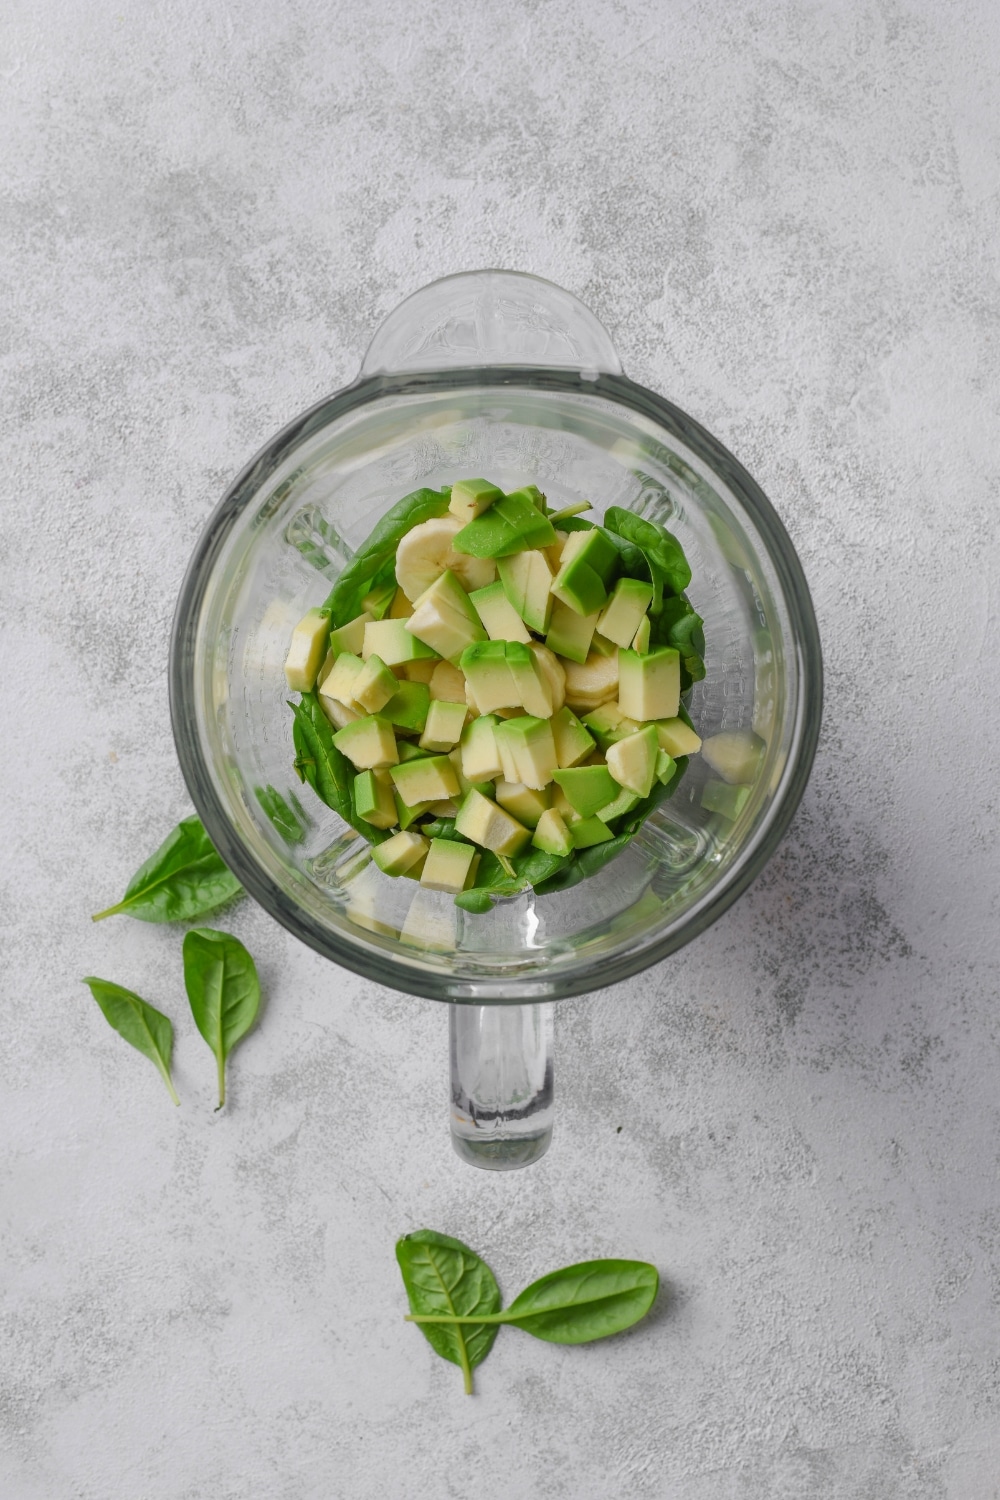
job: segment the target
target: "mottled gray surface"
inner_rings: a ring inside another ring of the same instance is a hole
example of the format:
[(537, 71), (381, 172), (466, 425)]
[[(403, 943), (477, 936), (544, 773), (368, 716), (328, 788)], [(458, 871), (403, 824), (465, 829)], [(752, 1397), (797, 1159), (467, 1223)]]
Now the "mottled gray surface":
[[(3, 1500), (373, 1500), (380, 1496), (715, 1500), (987, 1500), (1000, 1494), (997, 656), (1000, 189), (1000, 15), (993, 4), (556, 0), (446, 5), (105, 0), (8, 0), (0, 17), (2, 586), (3, 1300)], [(449, 1147), (444, 1108), (445, 1009), (380, 990), (324, 963), (247, 903), (230, 920), (258, 956), (269, 999), (262, 1024), (231, 1065), (231, 1108), (212, 1116), (212, 1061), (182, 1011), (178, 934), (129, 922), (88, 923), (188, 804), (170, 741), (164, 665), (169, 619), (186, 558), (211, 506), (243, 459), (290, 416), (354, 374), (373, 324), (405, 294), (436, 275), (488, 263), (538, 271), (580, 293), (612, 330), (628, 372), (696, 414), (747, 462), (786, 519), (813, 587), (828, 659), (828, 712), (816, 771), (800, 815), (765, 877), (716, 927), (659, 970), (559, 1011), (559, 1135), (535, 1170), (497, 1178), (462, 1167)], [(472, 1399), (402, 1318), (393, 1239), (424, 1223), (486, 1248), (506, 1289), (571, 1258), (620, 1252), (654, 1259), (670, 1287), (660, 1315), (627, 1339), (573, 1351), (502, 1336)], [(176, 1111), (151, 1068), (110, 1033), (78, 981), (94, 970), (133, 986), (178, 1018)]]

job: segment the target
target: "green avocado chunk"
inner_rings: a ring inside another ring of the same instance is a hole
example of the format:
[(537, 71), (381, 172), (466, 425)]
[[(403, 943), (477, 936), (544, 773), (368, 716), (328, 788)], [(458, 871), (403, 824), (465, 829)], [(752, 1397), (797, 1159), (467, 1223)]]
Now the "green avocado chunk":
[(607, 587), (618, 565), (618, 550), (599, 526), (585, 531), (571, 533), (562, 553), (561, 565), (552, 585), (552, 592), (555, 597), (580, 615), (589, 615), (603, 610), (608, 600)]
[(428, 685), (421, 683), (400, 681), (392, 698), (379, 711), (378, 716), (401, 730), (422, 733), (425, 727), (431, 701)]
[(553, 546), (557, 540), (553, 526), (527, 489), (512, 493), (495, 502), (486, 512), (464, 526), (451, 541), (454, 550), (478, 557), (501, 558), (524, 550)]
[(604, 765), (594, 765), (556, 770), (552, 778), (562, 789), (571, 806), (585, 819), (615, 800), (621, 788)]

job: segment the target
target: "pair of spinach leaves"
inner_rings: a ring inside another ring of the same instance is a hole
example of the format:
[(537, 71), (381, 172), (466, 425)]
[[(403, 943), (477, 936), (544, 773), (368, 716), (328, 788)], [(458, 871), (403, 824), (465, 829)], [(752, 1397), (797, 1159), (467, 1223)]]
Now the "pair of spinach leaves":
[[(161, 923), (195, 920), (243, 891), (215, 850), (199, 818), (192, 817), (182, 821), (133, 876), (120, 903), (93, 916), (95, 921), (120, 912), (148, 922)], [(186, 992), (196, 1026), (216, 1058), (220, 1109), (225, 1102), (225, 1065), (231, 1051), (256, 1022), (260, 1004), (260, 983), (252, 956), (236, 936), (209, 928), (195, 928), (186, 933), (183, 945), (183, 969)], [(110, 1026), (157, 1067), (175, 1104), (180, 1104), (169, 1071), (175, 1031), (169, 1018), (137, 994), (113, 982), (92, 976), (84, 980)]]
[(645, 1262), (615, 1259), (592, 1260), (559, 1269), (530, 1284), (505, 1310), (496, 1277), (486, 1262), (460, 1240), (425, 1229), (400, 1238), (395, 1249), (411, 1311), (406, 1320), (416, 1323), (437, 1354), (462, 1369), (465, 1393), (473, 1393), (472, 1370), (488, 1356), (501, 1326), (516, 1327), (543, 1341), (574, 1346), (607, 1337), (631, 1327), (649, 1312), (657, 1295), (660, 1280), (656, 1268)]

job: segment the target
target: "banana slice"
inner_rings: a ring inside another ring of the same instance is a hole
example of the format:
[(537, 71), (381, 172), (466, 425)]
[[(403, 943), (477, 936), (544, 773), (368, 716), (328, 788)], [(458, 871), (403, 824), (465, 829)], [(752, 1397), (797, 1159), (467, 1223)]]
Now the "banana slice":
[(396, 554), (396, 575), (398, 586), (406, 597), (415, 602), (447, 570), (453, 572), (467, 592), (488, 586), (496, 578), (496, 562), (492, 559), (481, 559), (453, 551), (451, 542), (464, 523), (456, 516), (446, 515), (431, 519), (411, 529), (400, 541)]
[(584, 664), (565, 661), (565, 701), (573, 711), (588, 712), (617, 697), (619, 682), (618, 651), (606, 658), (591, 650)]
[(552, 714), (558, 713), (566, 701), (566, 673), (561, 663), (552, 650), (540, 642), (532, 641), (529, 645), (529, 650), (535, 658), (541, 672), (550, 687), (552, 699)]

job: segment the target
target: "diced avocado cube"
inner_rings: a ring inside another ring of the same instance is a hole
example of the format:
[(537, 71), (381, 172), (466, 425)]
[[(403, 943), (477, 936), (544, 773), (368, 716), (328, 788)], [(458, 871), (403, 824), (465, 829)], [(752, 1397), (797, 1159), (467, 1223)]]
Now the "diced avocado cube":
[(486, 639), (486, 633), (472, 604), (457, 578), (450, 570), (445, 570), (415, 602), (413, 614), (405, 624), (407, 630), (440, 656), (450, 660), (457, 659), (467, 645)]
[(365, 626), (375, 618), (366, 610), (354, 619), (330, 633), (330, 649), (336, 656), (345, 651), (360, 657), (363, 649)]
[(564, 706), (550, 720), (559, 768), (572, 767), (585, 760), (595, 747), (595, 741), (593, 736), (568, 707)]
[(393, 667), (407, 662), (425, 659), (435, 659), (437, 654), (407, 629), (408, 622), (401, 619), (383, 619), (370, 622), (365, 627), (362, 655), (366, 661), (372, 654), (377, 654), (387, 666)]
[(498, 581), (473, 593), (469, 598), (491, 640), (516, 641), (526, 643), (532, 639), (531, 634), (521, 617), (508, 599), (502, 582)]
[(485, 780), (472, 782), (465, 776), (462, 763), (462, 750), (459, 745), (448, 751), (448, 757), (454, 768), (459, 785), (460, 795), (464, 797), (468, 790), (473, 786), (485, 795), (494, 796), (494, 785), (492, 780)]
[(601, 657), (610, 657), (614, 655), (618, 649), (617, 645), (612, 641), (605, 637), (595, 630), (591, 643), (591, 650)]
[(750, 730), (722, 731), (707, 738), (701, 746), (703, 758), (713, 770), (729, 783), (752, 783), (756, 778), (766, 746), (763, 740)]
[[(498, 724), (495, 735), (504, 765), (504, 780), (522, 783), (539, 791), (549, 785), (558, 769), (554, 738), (550, 721), (540, 717), (524, 715)], [(507, 773), (511, 768), (516, 773), (512, 776)]]
[(501, 780), (495, 784), (495, 801), (528, 828), (535, 829), (543, 813), (551, 806), (551, 787), (540, 790), (529, 787), (523, 783)]
[(554, 577), (546, 553), (532, 548), (498, 560), (498, 576), (510, 603), (527, 626), (541, 635), (548, 630), (553, 602), (550, 588)]
[(581, 722), (595, 738), (600, 749), (606, 752), (610, 745), (641, 728), (640, 723), (623, 715), (617, 702), (608, 702), (582, 716)]
[(695, 754), (701, 749), (702, 741), (695, 731), (679, 718), (656, 721), (656, 727), (660, 748), (673, 757)]
[(429, 841), (419, 834), (407, 831), (401, 832), (374, 846), (372, 850), (372, 857), (377, 866), (386, 874), (396, 876), (402, 875), (426, 855), (429, 847)]
[(629, 650), (619, 651), (619, 705), (624, 715), (640, 721), (677, 717), (680, 691), (680, 667), (678, 650), (668, 647), (659, 647), (645, 655)]
[(582, 818), (567, 826), (575, 849), (584, 849), (611, 840), (615, 835), (597, 815)]
[(556, 539), (554, 529), (531, 495), (524, 491), (516, 491), (498, 500), (483, 514), (462, 528), (452, 540), (454, 550), (478, 557), (500, 558), (523, 550), (553, 545)]
[(450, 751), (461, 739), (468, 711), (465, 703), (449, 703), (442, 700), (431, 700), (426, 723), (419, 742), (421, 748), (433, 751)]
[(382, 620), (390, 610), (397, 591), (395, 581), (391, 580), (386, 583), (377, 587), (362, 598), (362, 610), (370, 614), (373, 620)]
[(458, 895), (465, 887), (476, 852), (472, 844), (449, 839), (432, 838), (420, 879), (421, 886)]
[(552, 584), (552, 593), (556, 598), (580, 615), (589, 615), (603, 610), (607, 602), (607, 586), (618, 565), (618, 551), (600, 527), (571, 533), (563, 549), (560, 568)]
[(642, 800), (639, 795), (621, 786), (616, 798), (610, 803), (600, 809), (597, 815), (604, 824), (609, 825), (614, 819), (632, 811)]
[(495, 737), (496, 719), (491, 716), (483, 716), (473, 720), (464, 731), (460, 742), (463, 774), (471, 784), (491, 780), (502, 774), (502, 765)]
[(560, 813), (553, 807), (544, 811), (540, 817), (532, 839), (532, 845), (550, 854), (565, 857), (573, 851), (573, 844), (570, 832)]
[(420, 802), (432, 802), (459, 795), (459, 787), (454, 768), (446, 755), (437, 755), (409, 761), (393, 767), (391, 773), (394, 786), (407, 805), (411, 807)]
[(396, 665), (393, 670), (398, 680), (429, 685), (437, 668), (449, 664), (430, 658)]
[(656, 762), (659, 746), (655, 724), (649, 723), (636, 732), (617, 741), (608, 748), (606, 755), (608, 770), (619, 784), (642, 797), (649, 796), (656, 773)]
[(549, 628), (545, 643), (555, 653), (579, 664), (586, 663), (599, 613), (583, 614), (574, 610), (560, 600), (553, 605)]
[(358, 816), (375, 827), (385, 829), (395, 826), (398, 821), (391, 781), (384, 773), (369, 770), (359, 773), (354, 780), (354, 803)]
[(728, 784), (722, 781), (709, 781), (703, 789), (701, 800), (701, 805), (705, 810), (717, 813), (731, 821), (735, 821), (743, 810), (751, 794), (751, 786)]
[(397, 683), (396, 691), (380, 711), (379, 716), (403, 732), (422, 732), (425, 726), (431, 700), (428, 687), (423, 683), (402, 681)]
[(353, 684), (353, 700), (370, 713), (378, 712), (397, 693), (398, 681), (390, 670), (377, 655), (373, 654), (368, 658)]
[(391, 726), (379, 716), (368, 715), (349, 724), (333, 736), (333, 742), (358, 770), (396, 766), (398, 759), (395, 738)]
[(387, 617), (391, 619), (409, 619), (413, 612), (413, 604), (402, 589), (397, 586)]
[(527, 714), (543, 718), (551, 717), (553, 709), (552, 689), (548, 676), (543, 670), (537, 657), (527, 646), (519, 642), (507, 642), (506, 659), (519, 695), (520, 702)]
[(312, 690), (326, 654), (329, 629), (329, 616), (318, 607), (308, 611), (294, 628), (285, 664), (285, 674), (288, 687), (293, 691), (308, 692)]
[(653, 599), (653, 585), (634, 578), (618, 578), (610, 599), (599, 619), (597, 629), (603, 636), (622, 648), (629, 648), (643, 619), (647, 618), (647, 611)]
[(332, 698), (328, 698), (321, 695), (318, 700), (326, 716), (335, 726), (338, 730), (363, 716), (360, 712)]
[(507, 497), (510, 500), (525, 500), (536, 508), (544, 515), (546, 514), (546, 497), (535, 484), (529, 484), (519, 487), (516, 491), (510, 492)]
[(562, 789), (571, 805), (585, 819), (614, 800), (619, 790), (619, 785), (612, 776), (606, 765), (595, 765), (556, 770), (553, 778)]
[(405, 802), (398, 792), (394, 790), (394, 798), (399, 826), (404, 830), (408, 829), (430, 809), (431, 801), (420, 801), (411, 806)]
[(354, 703), (354, 685), (364, 669), (364, 664), (360, 658), (345, 650), (336, 659), (331, 670), (319, 685), (318, 692), (321, 699), (333, 699), (349, 707)]
[(661, 748), (658, 748), (655, 773), (658, 782), (665, 786), (672, 778), (676, 770), (676, 763), (673, 757)]
[(433, 752), (423, 749), (417, 744), (404, 739), (397, 739), (397, 750), (399, 762), (403, 763), (411, 760), (427, 758)]
[(464, 674), (460, 668), (447, 661), (435, 663), (428, 683), (431, 700), (442, 700), (450, 702), (466, 702), (466, 686)]
[(462, 653), (460, 665), (472, 690), (480, 714), (488, 714), (502, 708), (522, 706), (520, 695), (507, 660), (506, 641), (488, 641), (467, 647)]
[(494, 802), (473, 789), (465, 795), (455, 821), (456, 832), (499, 855), (512, 856), (520, 852), (531, 840), (531, 832)]
[(497, 501), (503, 498), (503, 490), (483, 479), (467, 479), (458, 482), (452, 486), (449, 510), (465, 524), (475, 519), (487, 510)]
[(647, 654), (650, 648), (651, 630), (650, 618), (646, 615), (639, 624), (632, 642), (632, 649), (642, 655)]

